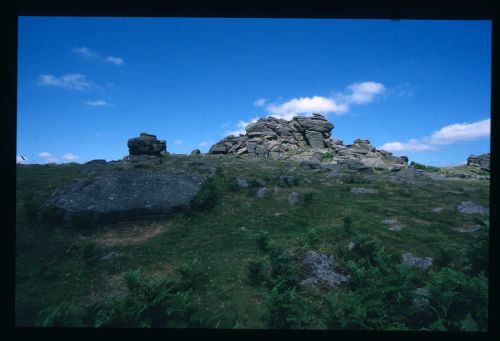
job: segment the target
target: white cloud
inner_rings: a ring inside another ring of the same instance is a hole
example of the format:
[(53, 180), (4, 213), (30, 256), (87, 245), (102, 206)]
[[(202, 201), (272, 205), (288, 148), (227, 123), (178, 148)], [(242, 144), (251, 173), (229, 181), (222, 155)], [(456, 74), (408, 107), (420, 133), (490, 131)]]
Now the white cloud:
[(271, 116), (278, 118), (289, 119), (298, 114), (309, 114), (314, 112), (342, 114), (348, 111), (348, 106), (344, 104), (340, 104), (332, 99), (320, 96), (315, 96), (311, 97), (306, 97), (294, 98), (280, 105), (272, 104), (266, 107)]
[(398, 141), (390, 142), (384, 144), (378, 148), (384, 150), (392, 152), (407, 151), (421, 151), (434, 150), (437, 148), (434, 146), (423, 143), (418, 142), (418, 140), (414, 139), (410, 139), (407, 143), (402, 143)]
[(462, 123), (452, 124), (442, 128), (432, 134), (430, 138), (433, 144), (448, 144), (453, 143), (459, 141), (474, 140), (475, 139), (489, 137), (490, 133), (491, 119), (486, 119), (472, 123)]
[(100, 58), (100, 55), (96, 52), (86, 47), (77, 47), (73, 49), (73, 51), (87, 58), (96, 59)]
[(46, 151), (40, 153), (37, 155), (43, 158), (48, 158), (54, 156), (51, 153), (47, 152), (44, 152)]
[(16, 156), (16, 163), (26, 163), (28, 162), (28, 158), (23, 156)]
[(47, 74), (43, 74), (38, 77), (38, 86), (52, 86), (61, 87), (66, 89), (84, 91), (88, 90), (92, 86), (92, 82), (88, 81), (85, 75), (77, 73), (78, 74), (66, 74), (60, 77), (56, 77), (53, 75)]
[(346, 88), (351, 92), (346, 95), (341, 95), (348, 103), (359, 104), (363, 104), (368, 103), (373, 101), (376, 95), (383, 93), (385, 89), (384, 85), (376, 82), (368, 81), (369, 82), (355, 83), (351, 84)]
[(55, 157), (50, 157), (45, 160), (48, 163), (55, 163), (59, 162), (59, 159)]
[(74, 161), (78, 159), (79, 157), (76, 155), (72, 153), (67, 153), (63, 155), (62, 158), (67, 161)]
[(82, 56), (86, 58), (99, 60), (105, 62), (117, 65), (122, 65), (124, 64), (124, 60), (122, 58), (113, 56), (109, 56), (105, 57), (100, 54), (97, 52), (89, 48), (85, 47), (77, 47), (73, 49), (73, 52), (77, 53)]
[(241, 134), (245, 134), (246, 132), (245, 127), (250, 124), (253, 123), (257, 122), (258, 118), (254, 118), (249, 121), (245, 121), (241, 120), (236, 124), (236, 129), (232, 131), (226, 131), (224, 134), (224, 136), (228, 136), (230, 135), (237, 136)]
[(379, 149), (390, 151), (418, 151), (437, 150), (439, 145), (451, 144), (463, 141), (468, 141), (482, 138), (486, 138), (490, 136), (490, 119), (483, 120), (471, 123), (459, 123), (446, 126), (434, 132), (429, 136), (417, 139), (411, 139), (404, 143), (396, 141), (386, 143), (379, 147)]
[[(277, 104), (273, 103), (267, 106), (266, 109), (270, 116), (289, 120), (297, 115), (307, 115), (316, 112), (326, 114), (332, 113), (338, 115), (348, 112), (351, 104), (365, 104), (373, 101), (377, 95), (382, 94), (385, 90), (385, 86), (381, 83), (370, 81), (365, 82), (354, 83), (348, 86), (345, 92), (335, 93), (330, 97), (319, 96), (294, 98), (282, 104)], [(257, 106), (260, 99), (253, 103)]]
[(264, 98), (260, 98), (254, 101), (254, 106), (258, 106), (258, 107), (262, 106), (266, 103), (266, 99)]
[(108, 103), (103, 100), (96, 100), (94, 101), (85, 101), (84, 104), (88, 106), (98, 106), (96, 107), (105, 106), (109, 106), (109, 103)]
[(176, 139), (174, 142), (175, 145), (179, 145), (183, 143), (183, 141), (179, 139)]
[(106, 61), (113, 64), (120, 65), (124, 64), (124, 60), (122, 58), (110, 56), (106, 58)]

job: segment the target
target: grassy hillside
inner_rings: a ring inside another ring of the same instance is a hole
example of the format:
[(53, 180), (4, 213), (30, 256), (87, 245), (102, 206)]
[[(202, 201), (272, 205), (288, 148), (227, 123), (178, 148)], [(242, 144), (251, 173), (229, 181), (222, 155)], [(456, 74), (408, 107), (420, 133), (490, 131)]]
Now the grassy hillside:
[[(69, 229), (64, 226), (48, 226), (36, 221), (33, 212), (60, 185), (81, 177), (78, 165), (41, 166), (17, 166), (16, 289), (16, 326), (126, 326), (149, 327), (389, 329), (487, 330), (488, 216), (461, 214), (456, 207), (462, 201), (470, 201), (489, 207), (489, 181), (468, 179), (437, 181), (426, 178), (413, 184), (391, 182), (383, 175), (336, 177), (300, 166), (295, 162), (229, 156), (213, 157), (207, 159), (218, 171), (205, 187), (195, 210), (161, 218), (119, 223), (92, 230)], [(305, 277), (298, 264), (301, 253), (307, 249), (334, 254), (340, 272), (350, 276), (350, 282), (340, 288), (311, 293), (297, 284)], [(401, 255), (407, 252), (423, 257), (433, 257), (433, 265), (427, 270), (400, 266)], [(419, 309), (414, 302), (416, 289), (426, 287), (429, 293), (427, 309)], [(392, 231), (381, 221), (395, 218), (402, 231)], [(480, 231), (462, 234), (455, 229), (480, 224)], [(370, 194), (351, 193), (352, 188), (378, 189), (378, 193)], [(260, 180), (265, 181), (268, 190), (264, 197), (257, 196)], [(237, 177), (246, 178), (249, 188), (240, 189), (235, 185)], [(287, 199), (291, 192), (298, 192), (299, 202), (291, 206)], [(288, 185), (279, 178), (283, 175), (294, 176), (294, 181)], [(169, 163), (184, 162), (189, 157), (171, 157)], [(356, 245), (350, 252), (347, 245), (352, 242)]]

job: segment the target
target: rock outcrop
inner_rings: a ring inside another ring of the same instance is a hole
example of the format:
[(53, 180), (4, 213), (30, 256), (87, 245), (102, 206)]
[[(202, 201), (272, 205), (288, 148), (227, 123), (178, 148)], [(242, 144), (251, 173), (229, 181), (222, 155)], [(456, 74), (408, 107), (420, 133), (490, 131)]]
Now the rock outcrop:
[(151, 215), (165, 215), (184, 207), (188, 207), (192, 199), (199, 191), (207, 176), (196, 173), (179, 169), (167, 169), (161, 172), (133, 168), (119, 172), (110, 172), (91, 178), (75, 181), (56, 190), (48, 200), (38, 210), (39, 220), (60, 221), (69, 226), (87, 227), (99, 225)]
[(389, 151), (378, 150), (371, 145), (369, 140), (356, 139), (352, 145), (343, 145), (343, 141), (331, 138), (331, 132), (334, 126), (324, 116), (315, 113), (308, 117), (297, 116), (288, 121), (272, 117), (262, 118), (246, 127), (246, 134), (241, 134), (237, 136), (230, 135), (217, 143), (210, 148), (209, 154), (234, 154), (238, 155), (247, 154), (251, 156), (265, 157), (278, 159), (287, 158), (299, 161), (307, 161), (337, 163), (346, 164), (349, 169), (357, 170), (376, 169), (386, 170), (391, 169), (400, 169), (406, 166), (408, 160), (405, 156), (395, 157)]
[(467, 160), (467, 165), (470, 166), (478, 167), (482, 170), (490, 172), (490, 153), (486, 153), (478, 156), (474, 155), (469, 156)]
[(139, 138), (132, 138), (128, 140), (128, 147), (130, 155), (154, 155), (159, 156), (166, 153), (166, 141), (162, 140), (157, 140), (156, 136), (141, 131)]

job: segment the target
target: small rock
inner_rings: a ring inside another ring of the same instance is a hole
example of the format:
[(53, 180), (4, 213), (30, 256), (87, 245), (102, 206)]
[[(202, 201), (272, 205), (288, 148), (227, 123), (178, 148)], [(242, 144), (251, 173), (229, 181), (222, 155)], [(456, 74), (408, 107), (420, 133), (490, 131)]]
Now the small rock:
[(107, 260), (110, 260), (114, 258), (118, 257), (119, 254), (117, 252), (113, 251), (104, 256), (99, 259), (103, 261)]
[(432, 212), (437, 213), (441, 212), (443, 209), (444, 208), (438, 207), (437, 208), (433, 208), (432, 211)]
[(279, 189), (277, 186), (274, 186), (273, 190), (272, 190), (274, 195), (278, 194), (280, 190)]
[(274, 216), (279, 217), (283, 215), (285, 213), (281, 212), (276, 212), (275, 211)]
[(200, 155), (201, 153), (202, 152), (198, 149), (196, 149), (192, 151), (190, 155)]
[(351, 241), (347, 246), (347, 249), (350, 251), (354, 248), (356, 244), (355, 243)]
[(464, 227), (456, 229), (458, 232), (465, 233), (475, 232), (481, 229), (481, 226), (478, 224), (470, 226), (467, 227)]
[(298, 193), (296, 192), (292, 192), (288, 197), (288, 201), (290, 205), (295, 205), (298, 201)]
[(464, 186), (463, 191), (468, 192), (475, 192), (480, 190), (480, 188), (474, 187), (465, 187)]
[(429, 304), (429, 300), (430, 294), (428, 289), (424, 287), (420, 288), (415, 289), (415, 296), (413, 300), (413, 304), (419, 308), (426, 308)]
[(381, 222), (384, 224), (388, 224), (390, 225), (398, 223), (397, 219), (386, 219)]
[(426, 269), (432, 265), (433, 259), (430, 257), (424, 257), (426, 258), (416, 256), (411, 253), (406, 253), (402, 255), (402, 262), (405, 266), (412, 267), (419, 267), (423, 269)]
[(460, 203), (460, 204), (457, 208), (461, 213), (468, 214), (489, 214), (489, 209), (482, 206), (478, 204), (468, 201), (464, 201)]
[(241, 189), (248, 188), (248, 184), (246, 180), (242, 178), (237, 178), (236, 181), (236, 185)]
[(352, 188), (351, 191), (351, 193), (362, 194), (374, 194), (378, 193), (378, 190), (376, 189), (358, 188)]
[(398, 232), (402, 230), (402, 226), (401, 225), (397, 225), (395, 226), (389, 227), (388, 230), (393, 231), (394, 231)]
[(281, 176), (280, 178), (282, 182), (288, 186), (293, 186), (295, 185), (297, 181), (294, 176)]
[(264, 197), (266, 195), (267, 191), (268, 191), (266, 187), (264, 187), (260, 188), (257, 192), (257, 196), (260, 197)]

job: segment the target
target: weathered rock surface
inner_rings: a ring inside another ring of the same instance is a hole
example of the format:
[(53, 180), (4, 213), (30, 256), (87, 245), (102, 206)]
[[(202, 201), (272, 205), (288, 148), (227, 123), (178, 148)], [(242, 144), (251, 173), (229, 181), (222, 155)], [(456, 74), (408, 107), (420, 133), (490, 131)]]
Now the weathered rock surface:
[(490, 171), (490, 153), (486, 153), (478, 156), (474, 155), (469, 156), (467, 160), (467, 165), (477, 167), (485, 171)]
[(314, 113), (309, 117), (297, 116), (288, 121), (272, 117), (262, 118), (246, 127), (246, 133), (238, 136), (228, 136), (211, 147), (208, 154), (234, 154), (238, 155), (247, 154), (252, 156), (265, 157), (276, 159), (290, 159), (298, 161), (314, 161), (319, 163), (325, 160), (332, 163), (346, 164), (348, 168), (357, 171), (401, 169), (406, 166), (408, 161), (407, 156), (395, 157), (388, 151), (378, 150), (371, 145), (369, 140), (356, 139), (352, 145), (343, 145), (343, 141), (331, 138), (331, 132), (334, 126), (322, 115)]
[(48, 200), (38, 209), (39, 219), (59, 220), (68, 225), (76, 225), (81, 227), (98, 225), (150, 215), (164, 215), (189, 206), (190, 202), (200, 189), (206, 179), (204, 175), (177, 169), (167, 169), (160, 173), (141, 169), (131, 169), (120, 172), (110, 172), (89, 179), (77, 180), (56, 190)]
[(296, 192), (292, 192), (288, 197), (288, 201), (290, 205), (295, 205), (298, 201), (298, 193)]
[(462, 201), (458, 207), (457, 208), (461, 213), (468, 214), (489, 214), (489, 209), (482, 206), (476, 203), (469, 201)]
[(406, 253), (402, 255), (402, 261), (403, 265), (410, 267), (419, 267), (423, 269), (426, 269), (432, 265), (433, 261), (434, 260), (430, 257), (420, 257), (416, 256), (411, 253)]
[(158, 156), (166, 152), (166, 141), (162, 140), (157, 140), (156, 136), (141, 131), (139, 138), (133, 138), (129, 139), (127, 144), (129, 149), (129, 155), (156, 155)]
[(304, 253), (302, 261), (302, 266), (309, 275), (306, 279), (301, 282), (302, 285), (316, 291), (319, 286), (325, 286), (328, 288), (333, 288), (337, 287), (343, 283), (348, 281), (347, 277), (339, 272), (335, 271), (335, 263), (333, 255), (312, 251), (308, 251)]
[(351, 193), (360, 194), (374, 194), (378, 193), (378, 191), (377, 189), (357, 188), (351, 188)]

